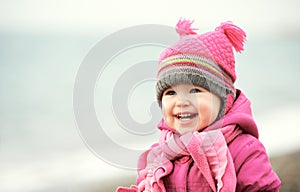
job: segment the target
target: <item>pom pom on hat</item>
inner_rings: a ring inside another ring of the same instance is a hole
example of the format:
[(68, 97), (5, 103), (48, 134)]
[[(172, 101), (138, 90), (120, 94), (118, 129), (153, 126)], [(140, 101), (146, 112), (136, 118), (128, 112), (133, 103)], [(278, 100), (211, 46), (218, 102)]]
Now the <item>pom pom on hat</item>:
[(194, 34), (195, 34), (197, 33), (193, 31), (195, 30), (199, 30), (196, 28), (191, 28), (191, 26), (194, 21), (192, 21), (184, 19), (180, 19), (177, 24), (176, 27), (176, 32), (181, 36), (189, 35)]
[(242, 29), (237, 26), (233, 24), (229, 21), (230, 22), (225, 22), (220, 25), (220, 26), (216, 28), (216, 31), (221, 30), (219, 31), (223, 31), (223, 32), (227, 37), (237, 52), (240, 52), (244, 50), (244, 45), (246, 38), (246, 34)]

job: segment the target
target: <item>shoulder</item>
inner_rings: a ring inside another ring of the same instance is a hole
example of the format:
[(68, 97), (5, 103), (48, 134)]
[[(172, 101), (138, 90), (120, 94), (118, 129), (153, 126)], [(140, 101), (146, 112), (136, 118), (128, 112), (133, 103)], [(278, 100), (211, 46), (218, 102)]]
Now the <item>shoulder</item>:
[(266, 151), (262, 143), (255, 137), (249, 134), (241, 134), (231, 142), (228, 146), (233, 160), (236, 172), (237, 178), (237, 191), (279, 191), (280, 184), (280, 180), (276, 174), (273, 170)]

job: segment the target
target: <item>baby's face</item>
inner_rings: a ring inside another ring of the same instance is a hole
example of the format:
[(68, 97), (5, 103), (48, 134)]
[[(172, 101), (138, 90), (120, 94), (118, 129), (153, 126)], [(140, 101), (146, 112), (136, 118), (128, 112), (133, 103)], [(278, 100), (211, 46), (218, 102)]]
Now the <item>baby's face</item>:
[(172, 128), (178, 131), (179, 133), (184, 134), (188, 132), (200, 131), (206, 127), (214, 121), (217, 117), (220, 110), (221, 102), (219, 97), (212, 93), (201, 87), (190, 84), (177, 84), (164, 91), (162, 99), (162, 110), (164, 121)]

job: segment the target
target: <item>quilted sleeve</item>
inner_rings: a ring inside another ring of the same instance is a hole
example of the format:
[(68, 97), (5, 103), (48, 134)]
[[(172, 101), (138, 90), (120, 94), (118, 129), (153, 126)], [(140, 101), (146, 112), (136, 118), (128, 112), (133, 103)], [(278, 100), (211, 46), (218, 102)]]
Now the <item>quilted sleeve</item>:
[(262, 143), (256, 138), (248, 134), (243, 134), (235, 139), (232, 143), (229, 144), (229, 149), (231, 153), (235, 166), (237, 177), (237, 184), (236, 191), (239, 192), (241, 191), (246, 192), (260, 191), (269, 192), (276, 192), (280, 190), (281, 182), (279, 178), (276, 174), (272, 169), (268, 156), (264, 147)]

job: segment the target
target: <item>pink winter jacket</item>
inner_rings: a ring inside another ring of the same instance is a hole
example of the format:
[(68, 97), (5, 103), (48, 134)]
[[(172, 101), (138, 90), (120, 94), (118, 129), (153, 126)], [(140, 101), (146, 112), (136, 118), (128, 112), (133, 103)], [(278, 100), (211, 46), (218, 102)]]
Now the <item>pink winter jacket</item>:
[[(237, 90), (237, 98), (232, 107), (225, 116), (225, 117), (209, 127), (210, 130), (220, 128), (220, 122), (222, 122), (222, 127), (229, 125), (237, 125), (243, 132), (228, 143), (228, 148), (230, 152), (233, 162), (237, 180), (236, 187), (237, 192), (279, 191), (281, 183), (280, 180), (272, 168), (265, 149), (262, 143), (258, 139), (258, 130), (252, 116), (250, 102), (241, 91)], [(173, 170), (167, 175), (163, 177), (164, 186), (167, 192), (184, 192), (188, 191), (193, 192), (199, 191), (204, 192), (210, 192), (212, 191), (208, 183), (199, 170), (199, 169), (193, 160), (190, 156), (183, 156), (173, 161)], [(143, 166), (146, 166), (145, 159), (141, 156), (139, 163), (139, 169), (143, 169)], [(142, 180), (138, 175), (137, 181), (138, 185)], [(164, 129), (164, 127), (159, 127), (160, 129)], [(157, 145), (154, 143), (153, 147)]]
[(250, 105), (250, 101), (246, 98), (244, 94), (238, 91), (238, 97), (234, 104), (232, 108), (225, 117), (225, 124), (236, 123), (245, 133), (240, 135), (230, 143), (228, 145), (234, 164), (236, 172), (237, 178), (237, 184), (236, 191), (246, 192), (247, 191), (279, 191), (281, 184), (280, 179), (272, 169), (270, 162), (265, 149), (262, 143), (258, 139), (258, 131), (255, 123), (252, 116)]

